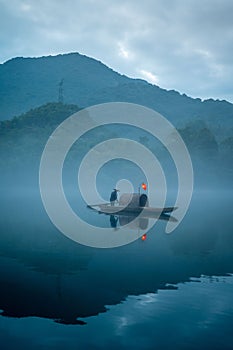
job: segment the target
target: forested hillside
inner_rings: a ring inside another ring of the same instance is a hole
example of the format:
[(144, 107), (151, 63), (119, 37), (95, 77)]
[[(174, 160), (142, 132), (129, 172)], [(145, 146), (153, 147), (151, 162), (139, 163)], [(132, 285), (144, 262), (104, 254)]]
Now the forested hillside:
[(232, 136), (233, 132), (233, 105), (226, 101), (221, 101), (194, 99), (173, 90), (168, 91), (139, 79), (132, 79), (115, 72), (97, 60), (75, 53), (62, 55), (37, 58), (15, 58), (0, 65), (0, 120), (6, 120), (26, 112), (30, 109), (51, 102), (61, 102), (67, 104), (75, 104), (81, 107), (85, 107), (105, 102), (125, 101), (144, 105), (159, 112), (179, 127), (183, 127), (188, 121), (201, 120), (205, 122), (208, 127), (219, 141)]
[[(38, 186), (38, 175), (40, 160), (45, 145), (49, 137), (56, 127), (65, 119), (81, 109), (75, 105), (67, 105), (60, 103), (49, 103), (12, 119), (0, 122), (0, 167), (2, 182), (2, 186), (10, 181), (11, 185), (18, 184), (30, 184), (34, 186)], [(232, 156), (233, 152), (233, 137), (228, 137), (220, 142), (216, 140), (214, 135), (204, 122), (199, 120), (188, 123), (181, 128), (179, 130), (190, 152), (193, 162), (196, 179), (210, 181), (217, 181), (220, 175), (223, 182), (224, 180), (231, 181), (233, 178)], [(77, 162), (92, 147), (97, 143), (105, 140), (111, 138), (124, 136), (124, 130), (119, 126), (113, 130), (110, 128), (100, 128), (94, 133), (90, 133), (81, 138), (78, 144), (72, 148), (68, 158), (70, 162)], [(133, 133), (135, 139), (150, 149), (157, 155), (163, 158), (163, 149), (148, 135), (139, 131)]]

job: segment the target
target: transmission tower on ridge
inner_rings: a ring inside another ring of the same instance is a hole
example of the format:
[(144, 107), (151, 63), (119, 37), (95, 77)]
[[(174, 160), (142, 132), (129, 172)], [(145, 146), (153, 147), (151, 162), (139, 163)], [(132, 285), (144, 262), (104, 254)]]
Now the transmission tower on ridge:
[(58, 99), (59, 104), (60, 103), (63, 103), (64, 99), (63, 94), (63, 85), (64, 79), (63, 77), (59, 83)]

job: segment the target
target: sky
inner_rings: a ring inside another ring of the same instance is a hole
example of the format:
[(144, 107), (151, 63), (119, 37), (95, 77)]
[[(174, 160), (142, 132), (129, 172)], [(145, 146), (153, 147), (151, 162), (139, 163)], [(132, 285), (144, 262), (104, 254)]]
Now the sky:
[(141, 78), (166, 89), (173, 89), (193, 97), (223, 99), (233, 102), (233, 86), (232, 82), (233, 72), (233, 0), (85, 0), (0, 0), (0, 64), (17, 56), (32, 57), (61, 54), (60, 53), (78, 52), (97, 59), (118, 72), (134, 78)]

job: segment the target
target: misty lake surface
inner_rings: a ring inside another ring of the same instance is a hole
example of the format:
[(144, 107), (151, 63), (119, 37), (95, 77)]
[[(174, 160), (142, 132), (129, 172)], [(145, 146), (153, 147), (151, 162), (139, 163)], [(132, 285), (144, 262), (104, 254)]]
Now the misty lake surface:
[[(160, 219), (150, 231), (142, 230), (146, 239), (139, 239), (130, 244), (114, 249), (99, 249), (83, 246), (70, 240), (57, 230), (50, 221), (38, 196), (13, 194), (2, 195), (1, 201), (0, 272), (1, 285), (0, 292), (0, 337), (1, 349), (123, 349), (233, 349), (233, 195), (227, 191), (217, 192), (211, 191), (194, 192), (191, 205), (185, 218), (175, 231), (170, 234), (165, 233), (166, 221)], [(90, 211), (89, 215), (96, 220), (106, 221), (106, 225), (111, 224), (109, 217)], [(113, 234), (117, 234), (117, 230), (113, 227)]]

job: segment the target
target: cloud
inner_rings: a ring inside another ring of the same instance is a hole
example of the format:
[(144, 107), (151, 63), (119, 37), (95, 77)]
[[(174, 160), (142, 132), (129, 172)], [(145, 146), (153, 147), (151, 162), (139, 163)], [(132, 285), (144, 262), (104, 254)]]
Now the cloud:
[(122, 43), (118, 43), (119, 51), (119, 56), (125, 58), (125, 59), (129, 59), (131, 54), (130, 53), (124, 46)]
[(147, 79), (147, 81), (152, 83), (153, 84), (158, 84), (159, 82), (159, 80), (157, 76), (150, 72), (145, 70), (141, 69), (139, 72), (146, 81)]
[(1, 13), (0, 18), (0, 24), (1, 62), (16, 56), (37, 56), (70, 52), (79, 52), (97, 58), (115, 70), (132, 77), (141, 77), (168, 89), (174, 89), (198, 97), (228, 98), (233, 101), (233, 89), (232, 85), (233, 65), (232, 61), (233, 47), (233, 26), (232, 22), (233, 4), (232, 0), (190, 0), (186, 2), (179, 0), (166, 1), (160, 0), (147, 0), (143, 2), (128, 0), (111, 1), (103, 0), (96, 1), (90, 0), (69, 0), (65, 2), (60, 0), (41, 1), (25, 0), (0, 0)]

